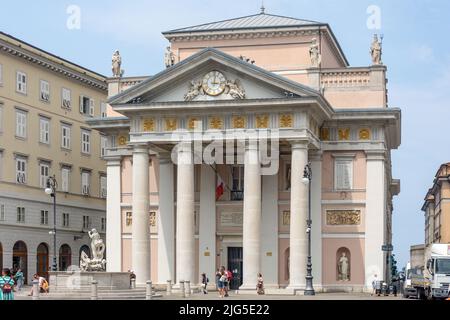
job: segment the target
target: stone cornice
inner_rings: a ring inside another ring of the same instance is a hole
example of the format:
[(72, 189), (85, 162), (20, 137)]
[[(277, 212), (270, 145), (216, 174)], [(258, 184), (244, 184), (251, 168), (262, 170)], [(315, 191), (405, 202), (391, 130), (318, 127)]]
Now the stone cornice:
[(57, 59), (51, 60), (50, 59), (32, 52), (20, 46), (17, 46), (0, 39), (0, 51), (24, 60), (30, 63), (32, 63), (47, 69), (52, 72), (59, 74), (72, 80), (78, 81), (85, 85), (89, 86), (100, 91), (107, 92), (107, 85), (104, 79), (102, 81), (100, 76), (97, 78), (88, 75), (88, 71), (80, 72), (71, 67), (69, 62), (57, 61)]

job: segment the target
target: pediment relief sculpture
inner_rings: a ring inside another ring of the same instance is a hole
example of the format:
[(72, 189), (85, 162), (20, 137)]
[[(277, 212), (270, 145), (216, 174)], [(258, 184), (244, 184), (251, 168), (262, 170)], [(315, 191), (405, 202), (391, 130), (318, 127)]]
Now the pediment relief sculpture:
[(185, 94), (184, 99), (186, 101), (192, 101), (200, 96), (207, 96), (216, 97), (224, 94), (231, 98), (236, 100), (245, 99), (246, 97), (245, 89), (243, 87), (239, 79), (231, 80), (227, 80), (225, 76), (219, 71), (212, 71), (203, 76), (203, 80), (191, 80), (188, 92)]

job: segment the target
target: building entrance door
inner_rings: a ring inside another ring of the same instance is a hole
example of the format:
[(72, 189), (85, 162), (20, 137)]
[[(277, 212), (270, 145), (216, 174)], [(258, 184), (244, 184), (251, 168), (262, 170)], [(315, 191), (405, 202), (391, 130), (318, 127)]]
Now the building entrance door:
[(243, 251), (242, 247), (228, 247), (228, 270), (230, 270), (233, 274), (233, 278), (230, 284), (230, 289), (233, 290), (237, 290), (242, 285), (243, 281), (242, 277), (243, 263)]

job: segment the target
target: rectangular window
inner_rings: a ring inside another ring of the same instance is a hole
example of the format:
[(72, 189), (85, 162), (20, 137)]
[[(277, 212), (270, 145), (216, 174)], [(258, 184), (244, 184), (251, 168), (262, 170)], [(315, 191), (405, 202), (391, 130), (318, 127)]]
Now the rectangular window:
[(102, 198), (106, 198), (107, 194), (107, 177), (105, 176), (100, 176), (100, 197)]
[(27, 93), (27, 75), (23, 72), (17, 71), (16, 78), (16, 91), (20, 93), (25, 94)]
[(69, 227), (70, 225), (69, 214), (67, 213), (63, 213), (62, 216), (62, 226), (65, 227)]
[(67, 109), (71, 109), (71, 92), (69, 89), (63, 88), (62, 89), (62, 107)]
[(353, 161), (351, 160), (344, 160), (336, 159), (335, 162), (335, 190), (351, 190), (353, 187)]
[(40, 173), (40, 187), (42, 188), (46, 188), (49, 175), (49, 165), (46, 163), (40, 163), (39, 167)]
[(80, 96), (80, 113), (86, 115), (88, 115), (92, 117), (94, 116), (94, 100), (84, 96)]
[(46, 118), (41, 117), (39, 120), (40, 133), (40, 137), (39, 140), (41, 143), (48, 144), (50, 143), (50, 120)]
[(83, 216), (83, 229), (89, 229), (91, 224), (90, 217), (88, 216)]
[(19, 184), (26, 184), (26, 180), (27, 176), (26, 174), (27, 164), (27, 160), (23, 158), (17, 158), (16, 161), (16, 182)]
[(40, 83), (40, 99), (45, 102), (49, 102), (50, 100), (50, 86), (49, 82), (45, 81), (46, 80), (41, 80)]
[(27, 113), (22, 111), (17, 110), (16, 113), (16, 136), (22, 138), (26, 138), (27, 136)]
[(232, 185), (231, 200), (234, 201), (239, 201), (243, 200), (244, 180), (244, 167), (242, 166), (233, 166), (232, 169)]
[(88, 172), (82, 172), (82, 184), (81, 193), (84, 195), (89, 195), (90, 193), (90, 173)]
[(106, 229), (106, 218), (102, 217), (101, 220), (101, 231), (105, 231)]
[(71, 147), (71, 126), (62, 124), (64, 125), (61, 126), (61, 147), (65, 149), (70, 149)]
[(82, 130), (81, 135), (82, 147), (81, 149), (82, 153), (89, 154), (90, 154), (90, 132), (85, 130)]
[(107, 117), (107, 104), (104, 102), (102, 102), (101, 105), (101, 117), (103, 118)]
[(5, 221), (5, 206), (4, 204), (0, 204), (0, 221)]
[(48, 225), (48, 211), (44, 210), (41, 210), (41, 225)]
[(3, 131), (3, 106), (0, 102), (0, 135)]
[(61, 191), (64, 192), (69, 192), (70, 170), (70, 168), (64, 167), (61, 170)]
[(106, 156), (107, 141), (108, 141), (106, 136), (101, 135), (100, 137), (101, 145), (101, 153), (100, 155), (102, 158)]
[(23, 207), (17, 207), (17, 222), (20, 223), (24, 223), (25, 221), (25, 208)]

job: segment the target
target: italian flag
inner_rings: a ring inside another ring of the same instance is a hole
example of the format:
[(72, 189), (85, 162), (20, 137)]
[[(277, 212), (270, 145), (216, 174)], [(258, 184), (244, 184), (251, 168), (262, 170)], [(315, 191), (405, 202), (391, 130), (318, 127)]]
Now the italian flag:
[(220, 199), (224, 192), (224, 183), (220, 176), (218, 175), (217, 176), (216, 196), (216, 201)]

